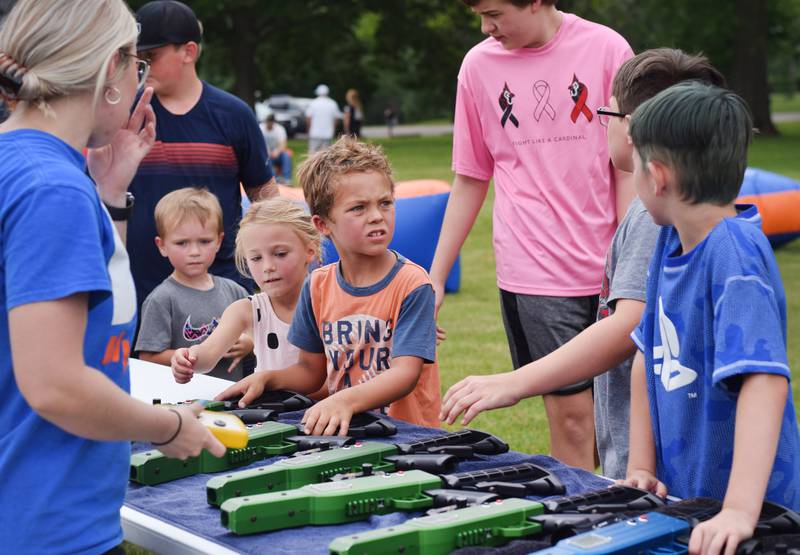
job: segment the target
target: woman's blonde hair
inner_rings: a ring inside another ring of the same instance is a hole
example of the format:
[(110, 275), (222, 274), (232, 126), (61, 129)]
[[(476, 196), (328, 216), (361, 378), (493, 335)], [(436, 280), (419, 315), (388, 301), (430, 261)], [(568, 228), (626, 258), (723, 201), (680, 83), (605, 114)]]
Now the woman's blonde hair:
[(289, 225), (298, 236), (304, 245), (310, 246), (314, 249), (317, 260), (321, 261), (321, 236), (312, 222), (311, 217), (301, 206), (288, 199), (279, 197), (253, 203), (241, 220), (235, 243), (235, 261), (237, 268), (241, 274), (247, 277), (252, 277), (246, 263), (246, 256), (242, 242), (243, 232), (248, 229), (260, 225)]
[(349, 89), (346, 93), (346, 101), (360, 110), (363, 110), (363, 105), (360, 99), (359, 92), (355, 89)]
[[(47, 100), (93, 90), (95, 104), (106, 87), (108, 67), (115, 52), (134, 49), (138, 33), (136, 21), (128, 6), (121, 0), (19, 0), (4, 21), (0, 30), (0, 77), (16, 86), (4, 86), (5, 95), (12, 102), (35, 103), (45, 114), (53, 114)], [(113, 83), (117, 81), (130, 62), (127, 56), (121, 56), (115, 72), (107, 81)]]

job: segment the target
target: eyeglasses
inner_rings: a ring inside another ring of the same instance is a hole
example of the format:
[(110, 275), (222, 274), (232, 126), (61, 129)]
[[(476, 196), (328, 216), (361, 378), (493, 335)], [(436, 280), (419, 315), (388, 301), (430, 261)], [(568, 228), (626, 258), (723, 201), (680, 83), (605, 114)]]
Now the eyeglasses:
[(610, 116), (623, 118), (627, 116), (627, 113), (613, 111), (609, 108), (604, 106), (597, 109), (596, 111), (600, 124), (604, 126), (608, 126)]
[(138, 81), (137, 86), (137, 90), (141, 90), (143, 89), (149, 74), (150, 66), (149, 61), (137, 55), (126, 50), (120, 50), (120, 55), (134, 58), (137, 66), (137, 77)]

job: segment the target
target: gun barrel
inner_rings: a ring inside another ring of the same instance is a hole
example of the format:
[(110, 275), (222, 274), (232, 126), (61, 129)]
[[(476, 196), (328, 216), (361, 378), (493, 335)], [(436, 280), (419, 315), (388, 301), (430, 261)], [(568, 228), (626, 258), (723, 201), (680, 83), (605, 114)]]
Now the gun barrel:
[(539, 533), (541, 526), (528, 520), (532, 516), (542, 514), (543, 506), (539, 503), (521, 499), (512, 498), (424, 517), (411, 519), (400, 525), (334, 539), (329, 546), (330, 553), (341, 555), (362, 555), (366, 553), (422, 553), (433, 555), (445, 555), (456, 549), (472, 546), (500, 546), (511, 539)]
[(155, 485), (201, 473), (219, 472), (246, 465), (270, 456), (292, 452), (296, 449), (296, 445), (285, 440), (296, 433), (296, 427), (287, 424), (276, 422), (266, 422), (258, 426), (248, 429), (248, 446), (240, 449), (228, 449), (223, 457), (216, 457), (204, 450), (198, 457), (190, 457), (184, 460), (168, 457), (156, 449), (131, 455), (130, 472), (130, 480), (145, 485)]
[(371, 464), (374, 472), (394, 470), (394, 465), (384, 459), (397, 452), (394, 445), (377, 442), (363, 442), (349, 446), (306, 454), (299, 452), (294, 456), (257, 468), (245, 470), (211, 478), (207, 484), (207, 500), (209, 504), (216, 506), (222, 505), (226, 500), (237, 497), (289, 490), (326, 480), (336, 474), (357, 471), (364, 464)]
[(425, 439), (410, 443), (398, 444), (398, 451), (404, 455), (423, 452), (434, 453), (447, 453), (447, 447), (462, 448), (468, 448), (471, 453), (487, 455), (494, 455), (507, 452), (509, 448), (507, 444), (498, 438), (488, 433), (469, 429), (459, 431)]
[(605, 489), (549, 500), (543, 502), (548, 513), (559, 513), (576, 512), (580, 513), (593, 512), (608, 512), (609, 507), (616, 512), (623, 510), (634, 510), (644, 512), (663, 506), (665, 502), (653, 494), (644, 490), (627, 486), (613, 485)]
[(441, 485), (441, 480), (436, 476), (420, 471), (410, 471), (341, 481), (310, 484), (294, 490), (233, 498), (225, 501), (221, 507), (221, 523), (237, 535), (277, 530), (312, 524), (317, 525), (338, 524), (368, 519), (372, 514), (383, 514), (399, 510), (411, 510), (431, 507), (432, 500), (424, 491)]

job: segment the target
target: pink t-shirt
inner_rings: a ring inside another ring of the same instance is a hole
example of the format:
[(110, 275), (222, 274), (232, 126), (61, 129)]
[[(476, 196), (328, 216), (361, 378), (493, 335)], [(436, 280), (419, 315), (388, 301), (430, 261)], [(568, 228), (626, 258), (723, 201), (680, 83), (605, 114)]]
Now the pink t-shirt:
[(604, 257), (616, 225), (615, 191), (605, 129), (599, 122), (595, 110), (608, 105), (613, 77), (621, 64), (634, 54), (624, 38), (610, 29), (565, 12), (557, 34), (543, 47), (506, 50), (492, 37), (473, 47), (465, 56), (458, 78), (453, 153), (453, 171), (482, 181), (494, 178), (495, 198), (493, 217), (493, 236), (499, 288), (515, 293), (557, 296), (578, 296), (598, 294), (601, 281)]

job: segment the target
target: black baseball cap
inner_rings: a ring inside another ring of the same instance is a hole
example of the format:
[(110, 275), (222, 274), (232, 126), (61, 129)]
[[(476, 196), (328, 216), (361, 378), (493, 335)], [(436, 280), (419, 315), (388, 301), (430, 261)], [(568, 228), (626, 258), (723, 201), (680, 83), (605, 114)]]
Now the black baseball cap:
[(191, 8), (185, 4), (176, 0), (156, 0), (147, 3), (136, 12), (136, 20), (140, 27), (140, 31), (137, 44), (137, 51), (147, 50), (170, 44), (182, 44), (192, 41), (200, 44), (202, 37), (202, 32), (200, 24)]

